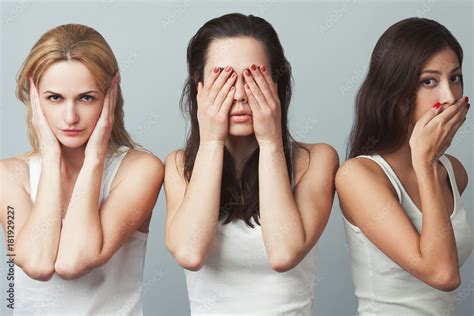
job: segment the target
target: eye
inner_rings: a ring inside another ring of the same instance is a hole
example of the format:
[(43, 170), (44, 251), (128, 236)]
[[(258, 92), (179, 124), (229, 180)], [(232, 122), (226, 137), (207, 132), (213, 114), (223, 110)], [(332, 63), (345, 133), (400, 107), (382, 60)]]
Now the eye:
[(83, 95), (81, 98), (82, 101), (88, 102), (92, 102), (96, 100), (96, 98), (90, 95)]
[(421, 84), (426, 87), (434, 87), (436, 84), (436, 80), (433, 78), (426, 78), (421, 81)]
[(47, 97), (47, 99), (53, 102), (58, 102), (62, 100), (62, 97), (59, 95), (51, 95)]
[(459, 74), (455, 74), (457, 75), (453, 75), (450, 79), (450, 81), (454, 83), (458, 83), (462, 82), (463, 76)]

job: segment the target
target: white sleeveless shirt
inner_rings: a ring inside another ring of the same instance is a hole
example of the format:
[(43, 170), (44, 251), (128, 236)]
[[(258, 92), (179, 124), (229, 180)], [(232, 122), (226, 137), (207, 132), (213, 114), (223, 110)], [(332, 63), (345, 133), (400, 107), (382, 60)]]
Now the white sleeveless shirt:
[[(15, 296), (14, 315), (139, 315), (143, 315), (142, 298), (143, 268), (148, 233), (135, 231), (127, 242), (120, 248), (116, 252), (108, 262), (78, 279), (72, 280), (63, 280), (55, 272), (49, 281), (44, 282), (31, 279), (22, 269), (15, 265)], [(124, 157), (128, 151), (128, 147), (122, 146), (117, 153), (107, 155), (102, 178), (100, 197), (100, 206), (105, 201), (109, 193), (111, 183)], [(41, 170), (41, 156), (33, 156), (29, 161), (31, 196), (32, 201), (35, 201)]]
[[(408, 273), (389, 258), (370, 241), (357, 226), (353, 225), (344, 217), (346, 235), (352, 261), (352, 275), (355, 288), (355, 294), (358, 299), (358, 314), (364, 315), (451, 315), (455, 308), (455, 291), (447, 292), (437, 290)], [(443, 155), (439, 160), (446, 168), (453, 193), (454, 209), (450, 217), (456, 241), (459, 263), (460, 267), (466, 260), (474, 247), (474, 238), (466, 216), (466, 211), (462, 203), (451, 164), (447, 157)], [(416, 229), (420, 234), (422, 225), (422, 214), (411, 199), (393, 170), (387, 162), (379, 155), (371, 156), (357, 156), (373, 160), (380, 166), (387, 176), (394, 188), (398, 196), (399, 202)]]
[[(261, 227), (253, 222), (255, 228), (248, 227), (242, 219), (226, 224), (218, 223), (216, 235), (204, 266), (198, 271), (185, 270), (190, 306), (192, 315), (310, 315), (313, 301), (313, 290), (316, 279), (315, 246), (297, 266), (286, 272), (280, 273), (273, 270), (268, 258), (263, 239)], [(294, 188), (294, 179), (291, 178), (292, 188)]]

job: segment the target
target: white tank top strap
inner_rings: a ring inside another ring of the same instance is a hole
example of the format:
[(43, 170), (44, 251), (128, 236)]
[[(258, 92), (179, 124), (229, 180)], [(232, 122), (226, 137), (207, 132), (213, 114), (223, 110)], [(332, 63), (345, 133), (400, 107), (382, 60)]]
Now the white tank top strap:
[(30, 195), (32, 201), (35, 201), (36, 197), (37, 189), (41, 172), (41, 160), (39, 156), (31, 156), (28, 163), (29, 167), (30, 189), (31, 194)]
[(447, 171), (451, 187), (454, 195), (453, 198), (455, 199), (455, 203), (460, 201), (460, 193), (457, 184), (454, 172), (451, 161), (449, 159), (446, 155), (442, 155), (439, 159), (439, 160), (443, 165)]
[(394, 171), (388, 163), (379, 155), (361, 155), (356, 157), (357, 158), (366, 158), (371, 160), (378, 164), (384, 172), (391, 183), (397, 194), (399, 203), (402, 203), (402, 185), (398, 179)]
[(102, 180), (103, 185), (101, 187), (100, 199), (101, 205), (105, 197), (109, 195), (110, 191), (111, 184), (125, 156), (129, 152), (129, 148), (125, 146), (121, 146), (115, 153), (108, 154), (105, 164), (104, 169), (105, 171), (103, 175)]

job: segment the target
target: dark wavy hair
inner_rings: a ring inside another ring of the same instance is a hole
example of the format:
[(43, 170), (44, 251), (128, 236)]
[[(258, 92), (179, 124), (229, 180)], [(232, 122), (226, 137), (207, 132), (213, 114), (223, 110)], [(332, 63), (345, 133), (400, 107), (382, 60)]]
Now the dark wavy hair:
[[(182, 113), (190, 120), (191, 124), (184, 151), (184, 175), (187, 182), (191, 179), (195, 158), (200, 144), (199, 125), (197, 117), (197, 83), (203, 79), (203, 73), (207, 58), (208, 49), (213, 41), (218, 39), (248, 37), (259, 41), (265, 48), (269, 61), (273, 79), (278, 85), (278, 94), (281, 105), (281, 123), (284, 152), (289, 176), (293, 177), (293, 169), (290, 157), (290, 147), (293, 142), (296, 146), (303, 147), (294, 141), (288, 129), (288, 119), (287, 115), (292, 93), (292, 84), (291, 67), (285, 56), (284, 51), (277, 34), (273, 27), (265, 20), (257, 16), (234, 13), (212, 19), (205, 23), (189, 41), (187, 52), (188, 75), (182, 93), (180, 103)], [(237, 177), (235, 165), (229, 152), (225, 147), (220, 198), (219, 220), (222, 220), (226, 224), (236, 220), (244, 220), (248, 226), (253, 227), (252, 218), (259, 226), (259, 193), (258, 168), (259, 150), (258, 147), (245, 161), (240, 178)]]
[(372, 53), (368, 73), (356, 97), (355, 114), (355, 119), (350, 136), (348, 147), (348, 159), (361, 155), (368, 155), (378, 153), (390, 153), (399, 149), (404, 143), (408, 137), (410, 120), (415, 105), (420, 73), (428, 59), (438, 52), (446, 48), (452, 49), (458, 57), (460, 65), (462, 65), (463, 53), (461, 46), (447, 28), (435, 21), (424, 18), (407, 18), (389, 27), (382, 35), (378, 41)]

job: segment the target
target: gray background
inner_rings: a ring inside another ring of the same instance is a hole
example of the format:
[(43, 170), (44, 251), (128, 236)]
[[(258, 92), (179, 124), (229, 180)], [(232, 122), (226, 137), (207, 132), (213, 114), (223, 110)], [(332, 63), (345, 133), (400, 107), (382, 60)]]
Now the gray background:
[[(465, 1), (333, 1), (226, 1), (214, 2), (192, 1), (142, 2), (104, 0), (92, 2), (46, 2), (20, 1), (2, 2), (1, 11), (0, 158), (16, 155), (29, 149), (26, 130), (25, 108), (15, 97), (15, 76), (27, 53), (41, 34), (58, 25), (68, 23), (80, 23), (94, 27), (104, 36), (113, 49), (121, 65), (122, 85), (125, 101), (126, 127), (135, 139), (163, 160), (168, 153), (184, 144), (186, 125), (179, 112), (178, 102), (186, 72), (185, 52), (188, 41), (201, 25), (208, 20), (226, 13), (237, 12), (262, 16), (275, 26), (294, 70), (295, 92), (291, 108), (291, 131), (298, 140), (306, 142), (325, 142), (333, 145), (338, 151), (342, 162), (345, 156), (345, 143), (352, 123), (354, 97), (367, 69), (369, 57), (377, 39), (393, 23), (407, 17), (420, 16), (434, 19), (445, 25), (459, 40), (465, 51), (465, 94), (474, 99), (473, 78), (473, 2)], [(183, 271), (166, 251), (164, 244), (165, 198), (163, 190), (155, 208), (150, 228), (144, 277), (145, 315), (181, 315), (189, 314), (186, 286)], [(356, 305), (340, 209), (336, 198), (329, 224), (317, 246), (318, 276), (315, 291), (314, 315), (355, 315)], [(474, 228), (473, 217), (473, 117), (471, 112), (449, 151), (463, 162), (472, 179), (463, 197), (470, 222)], [(457, 315), (473, 315), (474, 268), (473, 254), (462, 268), (462, 284), (457, 293)], [(0, 265), (1, 315), (10, 312), (5, 308), (6, 270), (4, 246), (0, 249)]]

